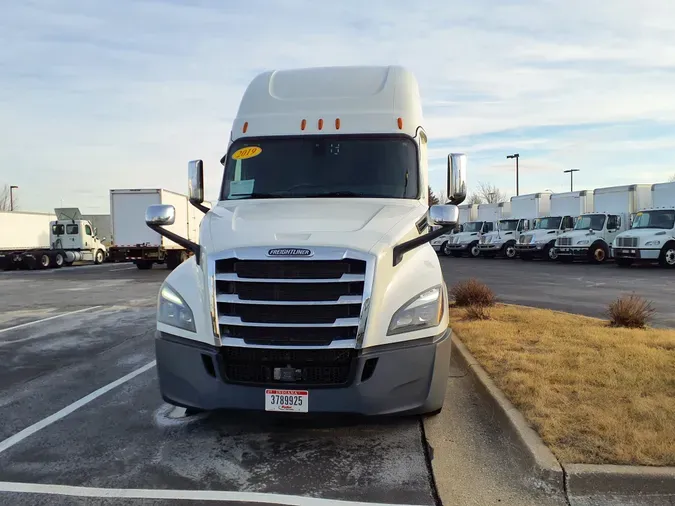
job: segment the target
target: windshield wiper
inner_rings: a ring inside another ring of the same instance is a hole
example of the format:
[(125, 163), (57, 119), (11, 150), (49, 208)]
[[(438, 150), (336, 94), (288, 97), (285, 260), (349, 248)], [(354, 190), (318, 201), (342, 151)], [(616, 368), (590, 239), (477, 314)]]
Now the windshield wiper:
[(349, 191), (335, 191), (333, 192), (317, 193), (294, 195), (294, 197), (303, 198), (328, 198), (351, 197), (378, 197), (378, 195), (369, 195), (367, 194)]
[(273, 193), (240, 193), (236, 194), (231, 194), (230, 197), (243, 197), (259, 199), (274, 198), (279, 198), (283, 196), (281, 194)]

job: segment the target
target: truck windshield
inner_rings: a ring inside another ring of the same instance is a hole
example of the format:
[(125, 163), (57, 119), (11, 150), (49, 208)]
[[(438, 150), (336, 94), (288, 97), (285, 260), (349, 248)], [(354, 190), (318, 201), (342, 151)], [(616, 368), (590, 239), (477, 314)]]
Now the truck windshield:
[(595, 214), (593, 215), (584, 215), (580, 216), (575, 225), (574, 230), (603, 230), (606, 216), (602, 214)]
[(225, 169), (220, 200), (267, 198), (359, 197), (417, 199), (420, 193), (418, 181), (418, 155), (416, 143), (408, 137), (375, 135), (314, 136), (249, 138), (234, 142), (223, 161)]
[(463, 232), (469, 232), (471, 233), (480, 232), (482, 225), (483, 222), (469, 222), (463, 225)]
[(548, 217), (546, 218), (542, 218), (537, 220), (535, 224), (534, 229), (555, 230), (559, 230), (562, 218), (563, 217)]
[(519, 220), (502, 220), (500, 221), (499, 222), (498, 229), (501, 231), (516, 231)]
[(675, 210), (656, 210), (652, 211), (644, 211), (637, 214), (632, 226), (633, 229), (651, 228), (664, 229), (671, 229), (675, 227)]

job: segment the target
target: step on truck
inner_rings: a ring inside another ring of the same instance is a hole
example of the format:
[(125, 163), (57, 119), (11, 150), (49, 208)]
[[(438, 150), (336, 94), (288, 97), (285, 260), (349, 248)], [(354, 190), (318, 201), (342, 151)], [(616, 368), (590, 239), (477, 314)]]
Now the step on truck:
[(632, 217), (638, 210), (649, 206), (651, 201), (651, 184), (636, 184), (595, 189), (593, 193), (593, 210), (578, 216), (573, 230), (559, 235), (555, 244), (559, 261), (568, 263), (578, 259), (598, 264), (606, 262), (612, 255), (611, 246), (616, 236), (630, 227)]
[(174, 206), (176, 214), (175, 223), (166, 229), (193, 242), (198, 241), (200, 213), (189, 202), (188, 196), (160, 188), (144, 189), (110, 189), (110, 203), (113, 243), (110, 249), (111, 260), (115, 262), (132, 262), (141, 270), (151, 269), (154, 264), (165, 264), (168, 269), (173, 269), (188, 258), (192, 253), (189, 249), (148, 228), (145, 222), (145, 211), (151, 205), (165, 204)]
[(477, 205), (473, 204), (463, 204), (459, 206), (459, 219), (458, 224), (450, 234), (445, 234), (432, 240), (431, 244), (435, 251), (443, 255), (448, 255), (446, 247), (450, 239), (457, 233), (462, 232), (465, 223), (477, 220)]
[(510, 259), (517, 258), (517, 244), (522, 234), (530, 229), (535, 219), (548, 214), (550, 209), (550, 193), (536, 193), (532, 194), (512, 197), (509, 203), (509, 215), (499, 220), (495, 230), (481, 237), (479, 247), (482, 256), (486, 258), (492, 258), (499, 256)]
[(71, 265), (76, 262), (85, 262), (100, 264), (106, 260), (108, 249), (97, 235), (97, 231), (90, 221), (83, 219), (78, 208), (56, 208), (54, 214), (11, 211), (12, 212), (0, 212), (0, 268), (5, 270), (58, 268)]
[[(159, 290), (156, 353), (160, 392), (166, 402), (193, 410), (238, 409), (292, 413), (358, 413), (368, 415), (438, 413), (444, 404), (451, 346), (448, 324), (448, 295), (439, 259), (428, 242), (456, 227), (459, 205), (465, 197), (465, 155), (449, 154), (449, 205), (428, 205), (428, 148), (417, 81), (410, 72), (400, 67), (361, 66), (267, 71), (255, 77), (245, 91), (232, 127), (229, 145), (221, 162), (224, 166), (218, 203), (203, 216), (198, 245), (163, 229), (175, 219), (173, 205), (150, 205), (145, 216), (149, 227), (192, 249), (195, 254), (169, 274)], [(191, 203), (201, 207), (204, 193), (202, 160), (194, 160), (188, 166)], [(430, 233), (429, 226), (443, 225)]]
[(593, 193), (583, 190), (554, 194), (550, 195), (550, 215), (536, 220), (531, 230), (521, 235), (517, 244), (516, 248), (521, 259), (528, 260), (535, 258), (540, 258), (545, 260), (554, 261), (558, 259), (558, 251), (555, 246), (558, 235), (574, 230), (575, 219), (580, 215), (593, 211)]
[(613, 250), (615, 261), (619, 267), (627, 267), (636, 262), (657, 262), (663, 267), (675, 269), (675, 182), (653, 184), (651, 188), (651, 203), (637, 213), (630, 229), (617, 235), (614, 241)]
[(472, 258), (478, 257), (480, 253), (478, 246), (481, 236), (494, 230), (496, 221), (501, 217), (504, 210), (503, 203), (496, 203), (492, 204), (477, 204), (476, 217), (475, 221), (470, 221), (463, 224), (461, 231), (451, 235), (448, 240), (444, 250), (446, 255), (451, 255), (458, 258), (466, 255)]

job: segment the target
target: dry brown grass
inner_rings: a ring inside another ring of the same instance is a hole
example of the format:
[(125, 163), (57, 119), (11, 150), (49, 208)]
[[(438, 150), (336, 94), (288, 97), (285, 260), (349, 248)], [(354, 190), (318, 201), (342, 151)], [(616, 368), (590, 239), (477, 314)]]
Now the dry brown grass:
[(576, 463), (675, 466), (675, 329), (629, 329), (612, 327), (607, 321), (552, 311), (514, 306), (497, 305), (491, 309), (491, 319), (483, 321), (467, 320), (464, 309), (451, 307), (451, 325), (463, 342), (504, 393), (523, 414), (562, 463)]
[(492, 306), (495, 302), (495, 294), (487, 285), (473, 278), (466, 281), (460, 282), (450, 288), (450, 294), (454, 298), (456, 306)]
[(473, 320), (486, 320), (490, 319), (490, 311), (489, 307), (481, 305), (473, 305), (466, 307), (465, 313), (468, 319)]
[(655, 313), (652, 303), (634, 294), (626, 296), (622, 296), (608, 305), (608, 314), (610, 319), (610, 323), (614, 326), (632, 328), (645, 328), (650, 319)]

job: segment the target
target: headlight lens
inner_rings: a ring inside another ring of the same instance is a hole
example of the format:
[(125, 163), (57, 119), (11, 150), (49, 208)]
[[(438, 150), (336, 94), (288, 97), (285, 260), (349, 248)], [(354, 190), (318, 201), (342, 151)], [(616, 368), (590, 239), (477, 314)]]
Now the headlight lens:
[(660, 242), (662, 241), (656, 240), (652, 241), (649, 241), (645, 243), (645, 246), (658, 246), (662, 243)]
[(577, 245), (585, 245), (589, 244), (590, 241), (588, 240), (579, 240), (578, 242), (577, 240)]
[(196, 331), (193, 314), (190, 308), (180, 295), (165, 282), (160, 289), (158, 305), (158, 321), (165, 324), (175, 327), (194, 332)]
[(393, 335), (422, 329), (435, 327), (439, 325), (443, 312), (444, 294), (440, 284), (419, 294), (414, 298), (399, 309), (393, 316), (390, 323), (387, 335)]

